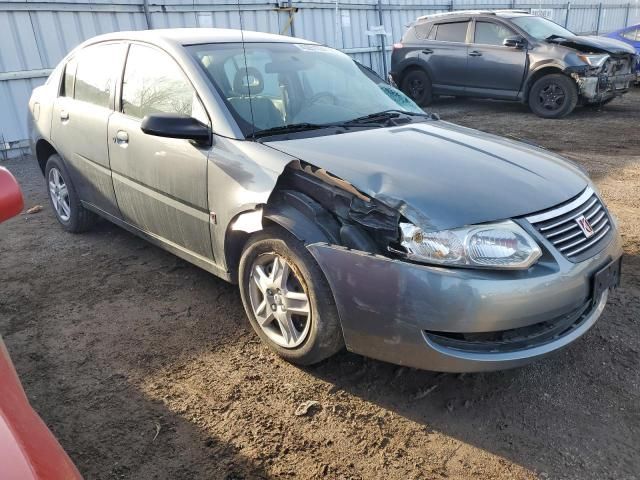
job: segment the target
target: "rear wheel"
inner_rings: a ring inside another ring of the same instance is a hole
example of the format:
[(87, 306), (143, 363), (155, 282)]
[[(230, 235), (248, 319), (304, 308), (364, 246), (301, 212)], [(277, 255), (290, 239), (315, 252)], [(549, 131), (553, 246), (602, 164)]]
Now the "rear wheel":
[(344, 347), (343, 339), (333, 295), (321, 270), (302, 242), (280, 228), (274, 227), (264, 230), (250, 239), (242, 255), (239, 268), (240, 289), (243, 303), (251, 325), (264, 343), (286, 360), (299, 365), (310, 365), (329, 357)]
[(561, 118), (572, 112), (577, 105), (578, 97), (577, 87), (574, 81), (568, 77), (562, 74), (549, 74), (538, 79), (531, 87), (528, 100), (529, 106), (533, 113), (544, 118)]
[(418, 69), (413, 69), (406, 73), (401, 84), (401, 90), (419, 105), (422, 106), (427, 106), (431, 104), (433, 100), (432, 87), (431, 81), (428, 74), (424, 70)]
[(45, 178), (47, 182), (47, 189), (50, 202), (57, 219), (64, 229), (70, 232), (76, 233), (83, 232), (91, 228), (97, 220), (97, 216), (83, 207), (64, 164), (61, 158), (56, 154), (52, 154), (47, 161), (45, 169)]

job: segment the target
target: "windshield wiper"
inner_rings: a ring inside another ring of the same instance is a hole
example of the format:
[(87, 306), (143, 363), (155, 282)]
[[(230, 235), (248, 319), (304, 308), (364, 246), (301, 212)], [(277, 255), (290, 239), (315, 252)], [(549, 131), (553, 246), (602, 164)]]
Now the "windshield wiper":
[(430, 118), (429, 114), (392, 109), (383, 111), (377, 112), (349, 120), (341, 123), (342, 125), (346, 125), (364, 123), (369, 123), (386, 122), (391, 119), (400, 117), (401, 115), (416, 116)]
[(329, 124), (321, 125), (323, 124), (303, 123), (283, 125), (255, 131), (247, 137), (249, 138), (259, 138), (267, 136), (299, 132), (320, 129), (335, 126)]
[(557, 39), (566, 39), (566, 37), (560, 35), (554, 34), (553, 34), (546, 37), (545, 40), (550, 41)]

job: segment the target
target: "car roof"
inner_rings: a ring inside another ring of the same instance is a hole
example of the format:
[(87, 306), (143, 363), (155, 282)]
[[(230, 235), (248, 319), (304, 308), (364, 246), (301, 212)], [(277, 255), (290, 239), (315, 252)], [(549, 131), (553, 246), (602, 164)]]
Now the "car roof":
[(522, 16), (531, 16), (531, 14), (524, 10), (518, 10), (515, 9), (511, 10), (462, 10), (438, 13), (421, 16), (416, 19), (417, 22), (426, 21), (430, 21), (442, 19), (454, 19), (458, 17), (481, 16), (489, 16), (493, 17), (497, 16), (505, 18), (510, 18)]
[(239, 42), (260, 43), (271, 42), (276, 43), (293, 43), (316, 44), (310, 41), (293, 37), (245, 30), (214, 28), (175, 28), (171, 29), (161, 29), (134, 31), (124, 31), (105, 34), (91, 38), (87, 43), (93, 43), (116, 40), (135, 40), (153, 43), (169, 43), (175, 45), (187, 45), (213, 43), (235, 43)]

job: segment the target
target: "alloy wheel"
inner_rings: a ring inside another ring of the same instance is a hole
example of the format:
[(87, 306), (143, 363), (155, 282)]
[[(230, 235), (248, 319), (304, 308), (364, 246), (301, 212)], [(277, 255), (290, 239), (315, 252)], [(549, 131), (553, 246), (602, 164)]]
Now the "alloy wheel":
[(60, 219), (65, 222), (69, 221), (71, 213), (68, 188), (59, 170), (55, 167), (50, 169), (48, 177), (49, 193), (55, 210)]
[(545, 110), (555, 111), (560, 109), (564, 105), (566, 96), (563, 88), (559, 85), (555, 83), (550, 83), (540, 90), (538, 98), (539, 103)]
[(258, 324), (271, 341), (284, 348), (294, 348), (302, 344), (309, 335), (312, 313), (309, 299), (299, 275), (284, 258), (274, 253), (266, 253), (257, 257), (252, 265), (249, 281), (249, 294), (252, 310)]
[(423, 95), (424, 91), (424, 84), (420, 79), (414, 78), (409, 83), (409, 87), (410, 95), (412, 99), (418, 99)]

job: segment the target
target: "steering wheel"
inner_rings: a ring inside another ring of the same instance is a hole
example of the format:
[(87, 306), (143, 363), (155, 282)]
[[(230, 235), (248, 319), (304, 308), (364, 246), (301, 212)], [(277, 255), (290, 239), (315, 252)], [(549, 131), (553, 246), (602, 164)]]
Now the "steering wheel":
[(330, 98), (333, 104), (336, 105), (338, 104), (338, 100), (336, 96), (333, 94), (329, 92), (319, 92), (312, 96), (312, 97), (305, 101), (305, 106), (310, 106), (317, 102), (321, 99), (325, 97)]

